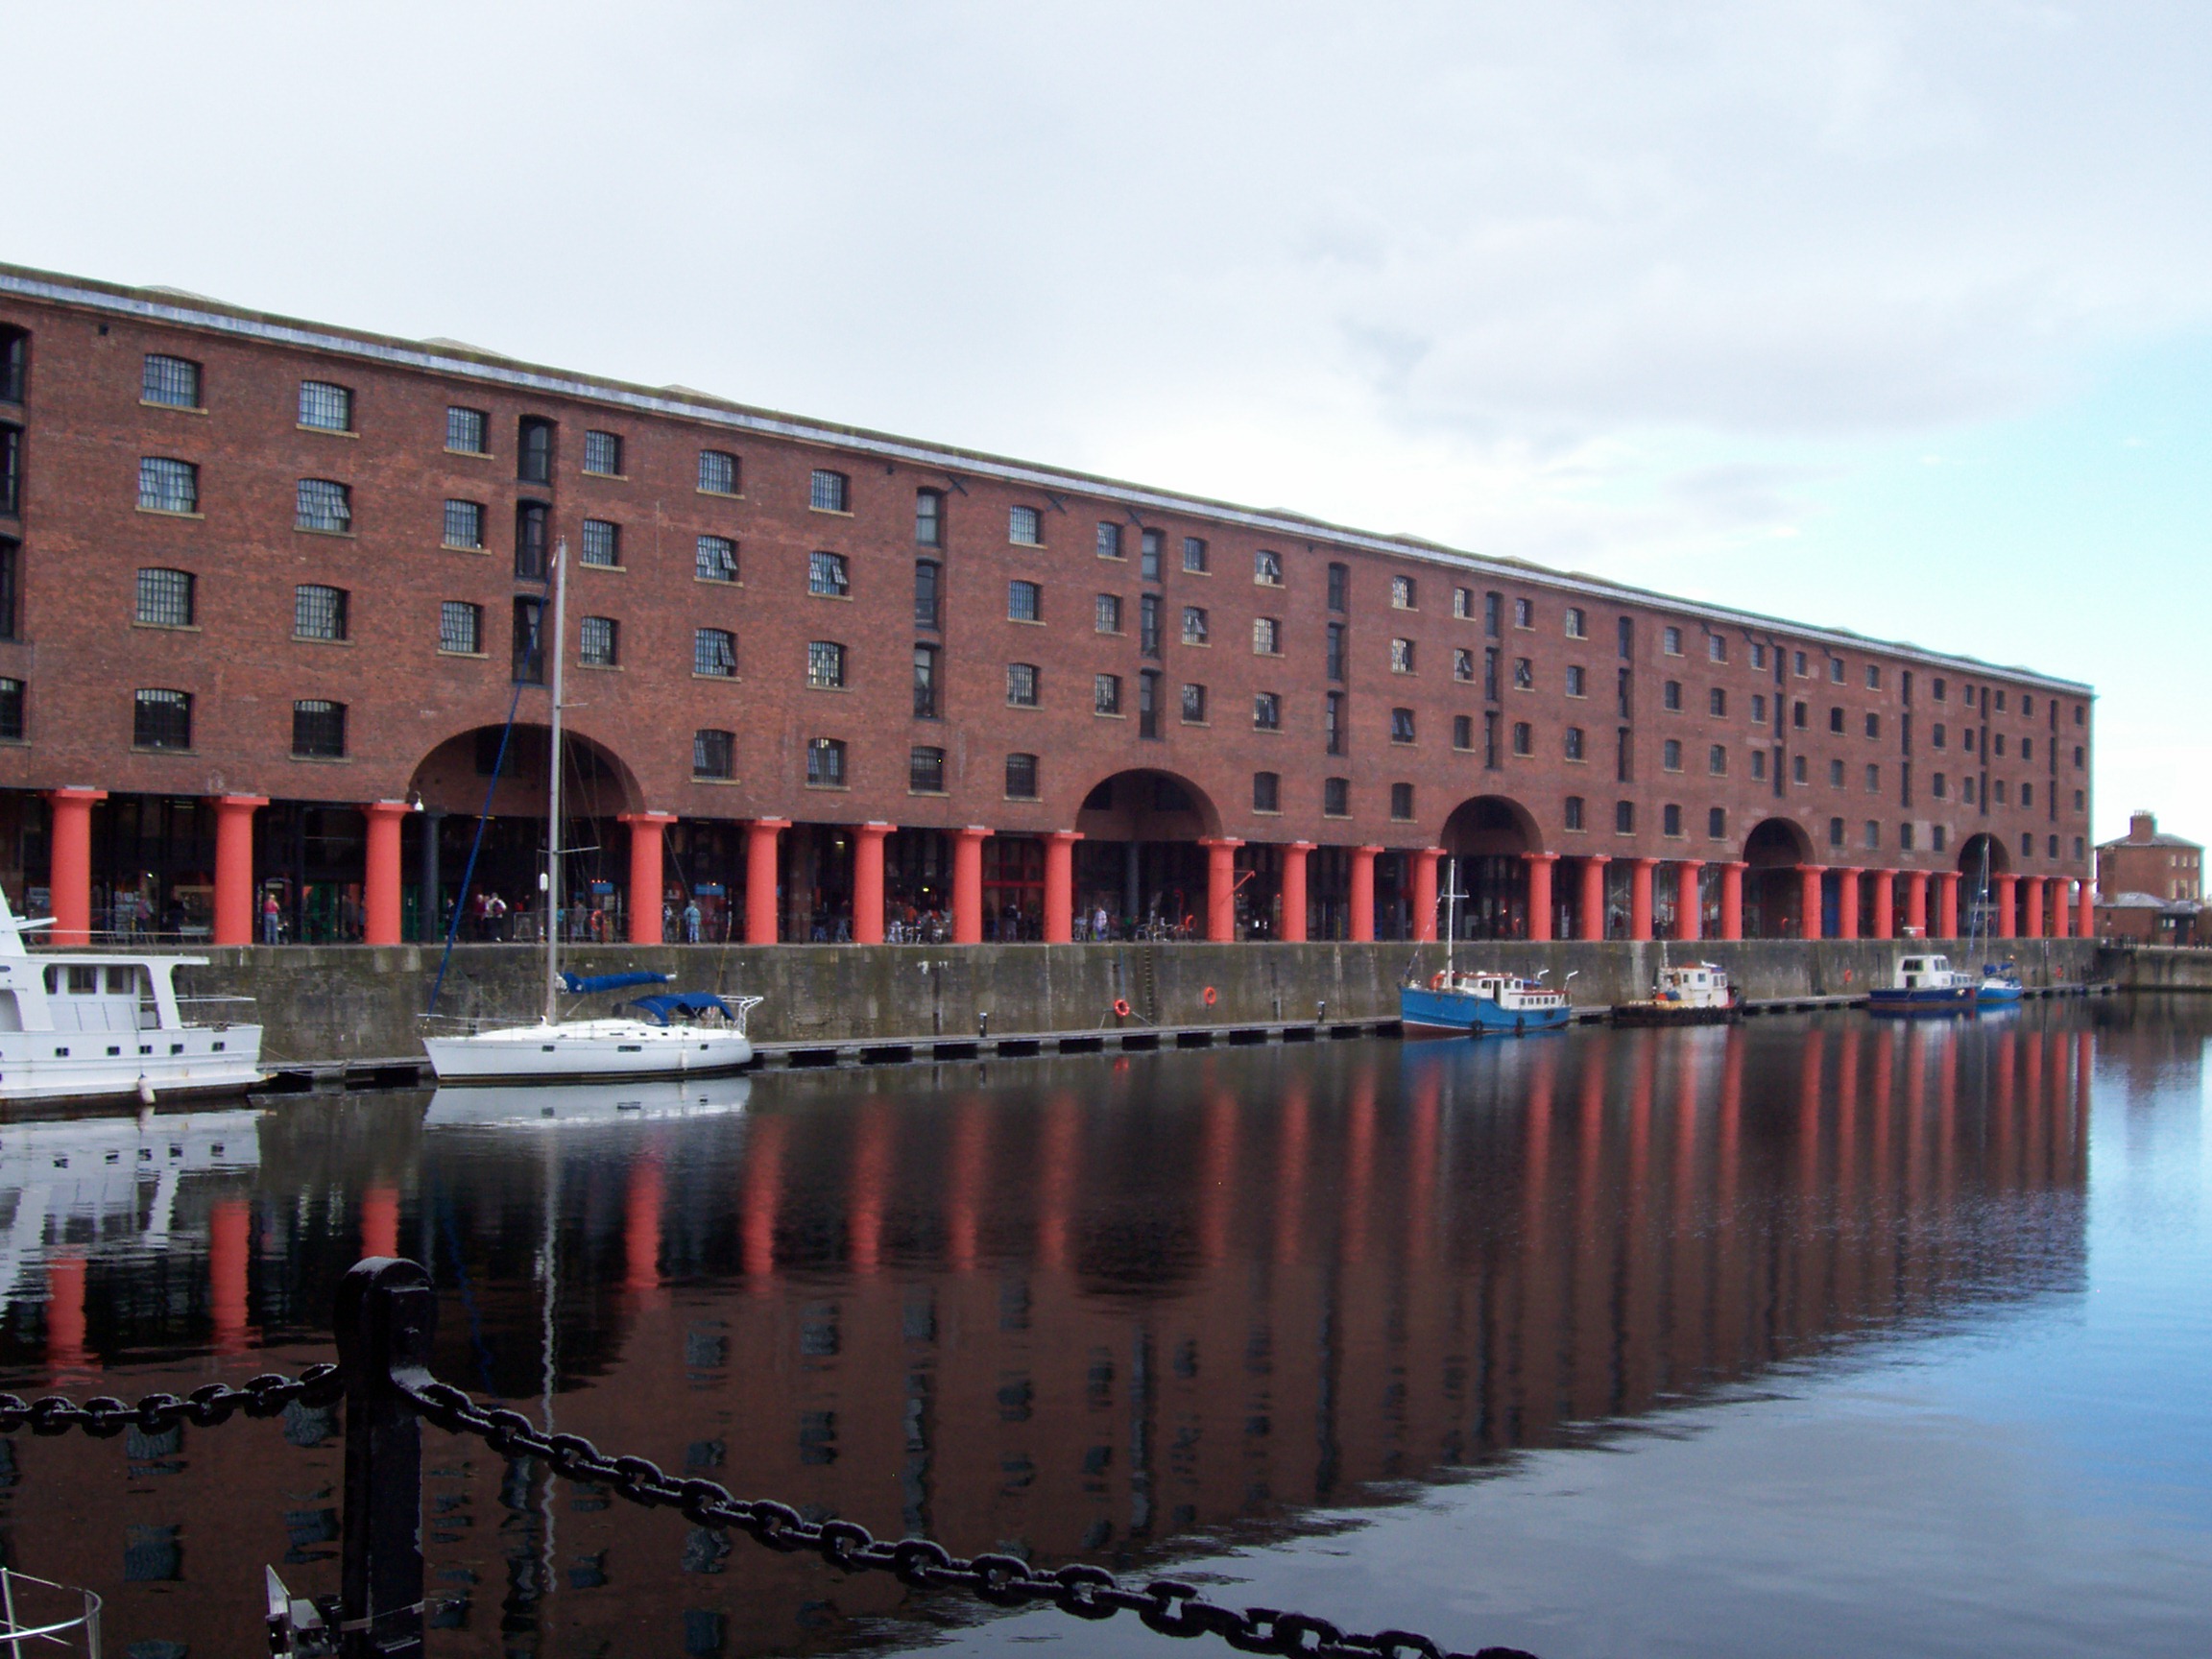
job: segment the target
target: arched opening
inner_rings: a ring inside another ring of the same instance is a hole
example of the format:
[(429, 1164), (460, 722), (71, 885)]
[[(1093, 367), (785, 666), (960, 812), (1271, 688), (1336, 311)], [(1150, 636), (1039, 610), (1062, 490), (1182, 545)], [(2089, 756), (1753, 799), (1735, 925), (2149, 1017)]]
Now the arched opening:
[(1453, 930), (1459, 939), (1499, 939), (1529, 937), (1527, 854), (1541, 850), (1541, 841), (1534, 819), (1525, 806), (1508, 798), (1484, 794), (1461, 803), (1446, 820), (1440, 842), (1449, 855), (1446, 892), (1457, 892)]
[(1745, 937), (1798, 937), (1804, 932), (1802, 883), (1797, 871), (1814, 860), (1812, 840), (1801, 826), (1788, 819), (1768, 818), (1754, 827), (1744, 842), (1743, 860), (1749, 866), (1744, 877), (1743, 926)]
[(1960, 926), (1965, 935), (1995, 936), (2000, 930), (1996, 878), (2008, 872), (2011, 857), (2002, 837), (1986, 832), (1978, 832), (1961, 843), (1957, 867), (1961, 878)]
[(1203, 789), (1179, 775), (1148, 768), (1118, 772), (1095, 784), (1084, 798), (1075, 827), (1083, 835), (1075, 862), (1075, 907), (1089, 933), (1094, 934), (1103, 916), (1105, 937), (1203, 937), (1208, 888), (1207, 851), (1196, 842), (1219, 833), (1220, 814)]
[[(510, 729), (490, 725), (455, 734), (435, 747), (418, 766), (410, 786), (423, 807), (402, 827), (402, 866), (415, 877), (402, 890), (402, 935), (424, 939), (441, 938), (456, 905), (463, 905), (462, 938), (530, 939), (542, 937), (545, 905), (540, 878), (544, 867), (550, 733), (547, 727), (518, 724)], [(562, 785), (564, 891), (558, 901), (570, 930), (611, 939), (624, 937), (629, 839), (619, 815), (640, 808), (641, 796), (632, 772), (609, 748), (571, 731), (564, 733)], [(461, 891), (481, 815), (485, 821), (469, 893)]]

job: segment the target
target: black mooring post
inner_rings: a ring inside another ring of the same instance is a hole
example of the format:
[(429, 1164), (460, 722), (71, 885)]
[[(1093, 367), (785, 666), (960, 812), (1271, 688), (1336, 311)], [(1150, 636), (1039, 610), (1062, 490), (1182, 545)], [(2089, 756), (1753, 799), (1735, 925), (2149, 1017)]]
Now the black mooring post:
[(424, 1569), (421, 1550), (420, 1418), (401, 1385), (427, 1384), (437, 1306), (427, 1271), (414, 1261), (370, 1257), (349, 1269), (337, 1292), (334, 1330), (346, 1384), (346, 1468), (342, 1533), (341, 1653), (348, 1659), (421, 1659), (424, 1641)]

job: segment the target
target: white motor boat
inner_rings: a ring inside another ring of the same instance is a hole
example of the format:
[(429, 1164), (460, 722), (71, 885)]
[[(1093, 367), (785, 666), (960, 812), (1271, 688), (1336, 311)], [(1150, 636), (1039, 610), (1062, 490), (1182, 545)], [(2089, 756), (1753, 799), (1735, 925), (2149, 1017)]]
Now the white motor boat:
[[(559, 1004), (561, 993), (590, 994), (667, 981), (669, 975), (645, 972), (581, 978), (560, 973), (558, 926), (544, 928), (544, 998), (541, 1016), (535, 1023), (508, 1022), (423, 1038), (428, 1060), (440, 1084), (616, 1081), (692, 1076), (733, 1071), (750, 1064), (755, 1054), (746, 1030), (747, 1015), (762, 999), (743, 997), (729, 1002), (711, 993), (677, 993), (642, 998), (628, 1005), (636, 1015), (564, 1020)], [(557, 915), (561, 900), (562, 652), (558, 647), (546, 653), (551, 661), (546, 912)], [(553, 640), (565, 639), (565, 539), (557, 543), (553, 574)]]
[[(154, 954), (29, 950), (24, 935), (52, 922), (16, 918), (0, 893), (0, 1102), (128, 1099), (148, 1103), (185, 1096), (242, 1093), (263, 1079), (257, 1065), (262, 1033), (247, 998), (180, 1000), (172, 978), (177, 968), (206, 965), (206, 957)], [(187, 1021), (190, 1011), (234, 1010), (243, 1020)]]

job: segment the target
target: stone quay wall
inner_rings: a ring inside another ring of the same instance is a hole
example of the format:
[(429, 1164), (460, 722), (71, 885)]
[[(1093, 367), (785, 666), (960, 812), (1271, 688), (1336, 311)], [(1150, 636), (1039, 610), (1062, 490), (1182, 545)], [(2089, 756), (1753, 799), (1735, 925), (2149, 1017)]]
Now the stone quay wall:
[[(764, 1042), (894, 1042), (977, 1034), (1057, 1033), (1149, 1024), (1241, 1026), (1396, 1018), (1396, 990), (1410, 969), (1425, 976), (1443, 964), (1443, 947), (1395, 943), (928, 946), (585, 947), (564, 959), (571, 971), (591, 974), (651, 969), (675, 974), (674, 987), (763, 998), (750, 1030)], [(179, 986), (189, 997), (252, 997), (266, 1029), (264, 1055), (277, 1065), (417, 1056), (439, 951), (404, 946), (217, 949), (208, 967), (180, 971)], [(1664, 947), (1672, 960), (1704, 959), (1724, 967), (1750, 1000), (1857, 995), (1888, 979), (1897, 957), (1930, 946), (1901, 941), (1754, 941)], [(1662, 958), (1660, 943), (1487, 943), (1460, 949), (1460, 965), (1550, 976), (1578, 1008), (1612, 1004), (1647, 993)], [(541, 1004), (542, 957), (528, 945), (467, 945), (455, 948), (438, 1008), (441, 1015), (528, 1021)], [(2212, 989), (2212, 952), (2116, 952), (2093, 939), (2003, 941), (2001, 955), (2017, 962), (2031, 986), (2106, 978), (2114, 963), (2157, 956), (2198, 956), (2197, 988)], [(2185, 982), (2177, 967), (2141, 983), (2152, 989)], [(614, 998), (592, 998), (577, 1006), (603, 1013)], [(1113, 1007), (1125, 998), (1133, 1012), (1121, 1022)]]

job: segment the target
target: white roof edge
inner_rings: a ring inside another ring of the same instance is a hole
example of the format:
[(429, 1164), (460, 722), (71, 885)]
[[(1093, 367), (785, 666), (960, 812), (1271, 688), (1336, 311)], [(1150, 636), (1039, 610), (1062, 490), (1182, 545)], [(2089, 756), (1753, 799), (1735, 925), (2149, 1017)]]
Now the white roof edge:
[[(632, 409), (798, 442), (857, 451), (926, 467), (1233, 523), (1260, 531), (1377, 552), (1607, 601), (1645, 604), (1730, 628), (1857, 650), (1874, 649), (1973, 674), (1992, 675), (2094, 700), (2092, 685), (2025, 668), (1864, 636), (1452, 549), (1412, 538), (1392, 537), (994, 457), (724, 405), (702, 404), (616, 382), (588, 380), (506, 360), (478, 361), (425, 349), (422, 345), (328, 332), (322, 328), (176, 302), (180, 291), (109, 289), (0, 266), (0, 293), (14, 295)], [(156, 291), (171, 297), (160, 301), (143, 297)]]

